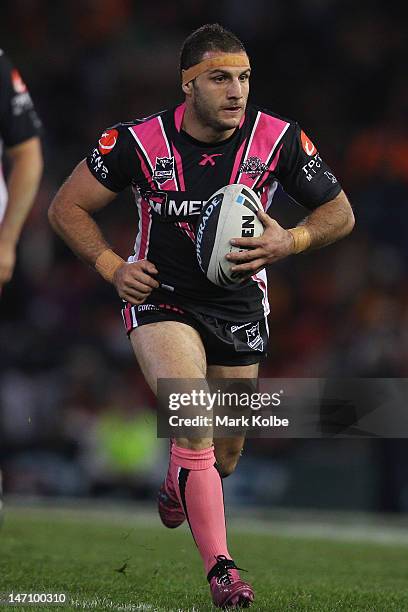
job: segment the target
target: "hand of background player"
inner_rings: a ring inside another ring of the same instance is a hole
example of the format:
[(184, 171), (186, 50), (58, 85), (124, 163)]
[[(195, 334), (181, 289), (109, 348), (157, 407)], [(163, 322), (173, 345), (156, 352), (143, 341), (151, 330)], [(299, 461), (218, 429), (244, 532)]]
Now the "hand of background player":
[(242, 248), (249, 249), (241, 252), (230, 253), (226, 255), (227, 260), (234, 264), (231, 268), (232, 272), (239, 272), (247, 279), (268, 265), (293, 253), (294, 247), (294, 242), (291, 233), (283, 228), (263, 211), (258, 211), (258, 217), (264, 226), (264, 232), (261, 237), (253, 238), (238, 238), (231, 240), (231, 244)]
[(0, 288), (11, 279), (14, 269), (16, 258), (16, 253), (15, 244), (7, 240), (0, 238)]
[(120, 297), (126, 300), (132, 304), (142, 304), (149, 296), (152, 290), (159, 287), (159, 283), (154, 279), (152, 275), (158, 274), (158, 270), (156, 269), (155, 265), (147, 260), (142, 260), (132, 263), (126, 263), (119, 267), (114, 273), (113, 282)]

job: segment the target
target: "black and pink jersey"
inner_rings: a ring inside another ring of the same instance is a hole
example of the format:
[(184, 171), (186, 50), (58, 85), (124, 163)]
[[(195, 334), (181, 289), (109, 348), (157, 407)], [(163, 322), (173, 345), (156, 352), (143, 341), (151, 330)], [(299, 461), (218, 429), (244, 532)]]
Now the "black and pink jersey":
[(185, 105), (181, 104), (175, 108), (141, 120), (118, 124), (104, 132), (87, 160), (90, 171), (108, 189), (118, 193), (131, 184), (138, 210), (136, 240), (130, 261), (147, 259), (155, 264), (159, 272), (160, 288), (152, 293), (153, 298), (212, 316), (233, 321), (251, 321), (263, 318), (269, 311), (265, 270), (253, 276), (251, 281), (243, 287), (232, 289), (221, 288), (209, 282), (198, 266), (195, 250), (195, 229), (201, 209), (213, 193), (225, 185), (235, 183), (245, 184), (258, 194), (266, 211), (270, 205), (278, 182), (289, 195), (310, 210), (334, 198), (341, 190), (340, 185), (320, 156), (316, 148), (296, 123), (265, 110), (249, 105), (238, 129), (226, 140), (213, 144), (198, 142), (181, 129)]
[[(0, 51), (0, 159), (3, 152), (3, 147), (7, 148), (15, 146), (39, 134), (41, 124), (35, 110), (28, 90), (19, 72), (12, 64), (1, 48)], [(1, 163), (0, 166), (0, 223), (2, 219), (7, 205), (7, 190), (4, 178)]]

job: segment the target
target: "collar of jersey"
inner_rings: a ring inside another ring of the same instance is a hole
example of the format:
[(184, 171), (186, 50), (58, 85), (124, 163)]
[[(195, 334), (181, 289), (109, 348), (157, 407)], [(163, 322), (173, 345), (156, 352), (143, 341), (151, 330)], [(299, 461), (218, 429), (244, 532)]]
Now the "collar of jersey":
[(189, 142), (189, 143), (201, 148), (219, 148), (229, 143), (236, 138), (240, 131), (240, 127), (237, 127), (232, 135), (226, 139), (218, 142), (213, 143), (209, 142), (203, 142), (196, 139), (183, 130), (181, 129), (179, 133), (180, 137)]

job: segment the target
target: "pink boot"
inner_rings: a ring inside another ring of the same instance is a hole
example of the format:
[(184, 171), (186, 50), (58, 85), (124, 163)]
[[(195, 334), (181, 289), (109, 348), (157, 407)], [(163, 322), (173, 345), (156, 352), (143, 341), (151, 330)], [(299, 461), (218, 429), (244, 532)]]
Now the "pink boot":
[[(169, 528), (175, 528), (182, 524), (186, 517), (183, 509), (177, 497), (172, 481), (169, 468), (165, 481), (162, 484), (159, 490), (157, 499), (159, 515), (163, 524)], [(170, 456), (171, 454), (171, 449), (174, 441), (170, 438)]]
[(232, 607), (249, 607), (254, 599), (254, 593), (251, 586), (247, 583), (241, 580), (238, 569), (233, 560), (227, 559), (223, 554), (216, 557), (217, 562), (209, 572), (207, 578), (209, 582), (214, 605), (221, 608)]

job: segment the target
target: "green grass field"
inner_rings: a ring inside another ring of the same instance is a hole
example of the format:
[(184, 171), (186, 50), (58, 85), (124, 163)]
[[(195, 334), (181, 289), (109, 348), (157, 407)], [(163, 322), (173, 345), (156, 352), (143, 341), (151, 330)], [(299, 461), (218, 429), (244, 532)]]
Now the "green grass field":
[[(140, 611), (195, 611), (216, 610), (210, 605), (209, 590), (198, 554), (185, 527), (170, 532), (160, 525), (153, 512), (134, 521), (118, 513), (36, 509), (8, 508), (0, 534), (0, 593), (21, 592), (39, 593), (44, 592), (67, 593), (69, 602), (66, 606), (20, 605), (13, 609), (24, 610), (111, 610), (127, 612)], [(344, 542), (279, 536), (266, 532), (257, 534), (231, 529), (229, 534), (230, 548), (240, 566), (248, 569), (247, 577), (254, 587), (257, 599), (251, 610), (280, 611), (355, 611), (402, 612), (408, 610), (408, 574), (407, 547), (399, 545)]]

